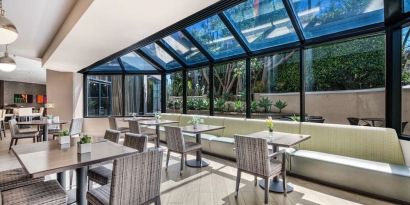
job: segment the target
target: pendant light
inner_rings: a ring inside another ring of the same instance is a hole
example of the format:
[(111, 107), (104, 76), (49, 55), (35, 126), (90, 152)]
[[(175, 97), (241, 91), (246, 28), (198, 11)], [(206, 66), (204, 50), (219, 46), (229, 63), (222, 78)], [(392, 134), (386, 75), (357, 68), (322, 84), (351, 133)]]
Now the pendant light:
[(0, 57), (0, 70), (6, 72), (10, 72), (15, 70), (16, 68), (16, 64), (13, 58), (9, 57), (8, 52), (8, 47), (6, 44), (6, 50), (3, 57)]
[(15, 26), (9, 19), (4, 16), (5, 11), (4, 11), (2, 3), (2, 0), (0, 0), (0, 44), (8, 44), (12, 43), (16, 40), (18, 36), (18, 32)]

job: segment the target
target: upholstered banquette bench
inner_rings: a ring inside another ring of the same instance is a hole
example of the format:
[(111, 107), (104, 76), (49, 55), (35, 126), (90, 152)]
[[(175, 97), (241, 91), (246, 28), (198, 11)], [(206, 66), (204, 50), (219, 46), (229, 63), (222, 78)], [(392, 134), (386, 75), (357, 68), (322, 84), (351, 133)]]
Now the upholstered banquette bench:
[[(275, 131), (312, 135), (311, 139), (299, 144), (290, 154), (290, 161), (289, 172), (293, 174), (298, 175), (340, 187), (403, 202), (410, 203), (410, 167), (406, 166), (400, 142), (395, 131), (389, 128), (383, 128), (317, 123), (281, 121), (275, 121)], [(234, 134), (248, 134), (267, 129), (264, 120), (207, 116), (203, 116), (204, 124), (218, 125), (226, 127), (222, 130), (218, 130), (202, 134), (201, 142), (205, 152), (229, 158), (235, 159), (234, 144)], [(162, 119), (180, 121), (174, 126), (186, 126), (193, 115), (162, 113)], [(195, 142), (195, 136), (190, 134), (184, 134), (186, 140)], [(164, 129), (161, 129), (161, 140), (165, 141)]]

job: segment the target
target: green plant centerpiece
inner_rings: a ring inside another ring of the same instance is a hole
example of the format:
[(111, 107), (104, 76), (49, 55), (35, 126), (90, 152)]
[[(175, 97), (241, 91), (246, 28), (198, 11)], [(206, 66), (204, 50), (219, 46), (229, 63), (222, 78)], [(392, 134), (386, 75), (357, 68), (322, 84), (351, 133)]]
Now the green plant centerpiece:
[(269, 116), (266, 120), (266, 125), (270, 133), (273, 133), (274, 124), (273, 123), (272, 117)]
[(192, 116), (192, 119), (187, 122), (192, 125), (193, 125), (194, 129), (197, 129), (198, 125), (204, 122), (204, 121), (201, 117), (197, 116)]
[(77, 152), (80, 154), (87, 153), (91, 152), (92, 138), (91, 136), (85, 135), (80, 137), (80, 141), (78, 142), (77, 143)]
[(279, 109), (279, 113), (281, 113), (284, 108), (287, 107), (287, 103), (284, 101), (279, 100), (275, 102), (274, 106), (278, 109)]
[(70, 142), (70, 134), (68, 130), (64, 130), (60, 132), (59, 131), (58, 138), (59, 144), (69, 144)]
[(161, 113), (159, 112), (155, 112), (154, 115), (155, 120), (158, 122), (161, 118)]

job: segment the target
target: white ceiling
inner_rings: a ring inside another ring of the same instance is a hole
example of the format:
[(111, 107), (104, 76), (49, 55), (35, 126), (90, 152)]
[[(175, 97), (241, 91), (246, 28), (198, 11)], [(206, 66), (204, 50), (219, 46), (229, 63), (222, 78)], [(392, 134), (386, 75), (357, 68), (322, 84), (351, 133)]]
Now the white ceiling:
[[(120, 0), (86, 0), (90, 3), (85, 3), (80, 0), (73, 9), (68, 19), (46, 52), (43, 59), (43, 65), (48, 69), (60, 71), (77, 71), (92, 64), (97, 61), (129, 46), (155, 33), (160, 30), (173, 24), (197, 12), (218, 1), (219, 0)], [(83, 5), (77, 7), (78, 3)]]
[[(0, 80), (7, 80), (36, 83), (46, 83), (46, 77), (45, 68), (60, 71), (75, 72), (97, 61), (129, 46), (197, 12), (218, 1), (219, 0), (157, 0), (151, 1), (139, 0), (36, 0), (3, 0), (3, 6), (6, 11), (6, 15), (17, 27), (19, 34), (17, 41), (9, 45), (9, 52), (14, 58), (17, 64), (17, 69), (9, 73), (0, 72)], [(0, 46), (0, 52), (4, 51), (5, 46)]]
[[(45, 71), (42, 67), (41, 58), (56, 33), (77, 0), (3, 0), (3, 6), (6, 12), (5, 14), (16, 26), (20, 35), (17, 40), (9, 46), (9, 53), (16, 58), (14, 58), (17, 64), (17, 68), (15, 71), (8, 73), (0, 72), (0, 79), (35, 83), (46, 83), (46, 76)], [(0, 51), (3, 52), (6, 46), (0, 46)]]
[(12, 81), (23, 82), (41, 84), (46, 84), (46, 69), (42, 68), (41, 61), (38, 59), (34, 59), (26, 58), (18, 56), (14, 56), (16, 57), (13, 57), (16, 62), (17, 66), (16, 70), (12, 72), (0, 72), (0, 80)]

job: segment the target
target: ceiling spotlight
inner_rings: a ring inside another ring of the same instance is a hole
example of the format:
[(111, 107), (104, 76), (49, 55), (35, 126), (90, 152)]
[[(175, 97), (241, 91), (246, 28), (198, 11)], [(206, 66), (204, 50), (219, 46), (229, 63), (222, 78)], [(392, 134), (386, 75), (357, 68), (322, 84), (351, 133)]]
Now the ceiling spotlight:
[(8, 53), (7, 44), (6, 46), (6, 50), (3, 57), (0, 57), (0, 70), (6, 72), (10, 72), (15, 70), (16, 68), (16, 64), (13, 58), (9, 57)]
[(15, 26), (9, 19), (4, 16), (5, 11), (4, 11), (2, 3), (2, 0), (0, 0), (0, 44), (9, 44), (15, 41), (18, 37), (18, 32)]

